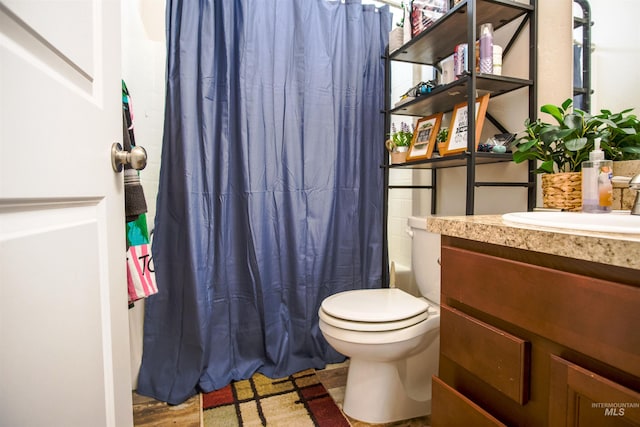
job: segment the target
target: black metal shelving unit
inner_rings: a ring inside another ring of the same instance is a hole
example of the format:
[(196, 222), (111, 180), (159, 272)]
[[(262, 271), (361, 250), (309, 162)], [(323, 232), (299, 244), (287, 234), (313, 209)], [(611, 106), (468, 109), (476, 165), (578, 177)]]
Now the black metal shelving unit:
[[(537, 105), (535, 86), (537, 68), (536, 63), (536, 0), (530, 0), (530, 5), (509, 0), (463, 0), (430, 27), (395, 51), (387, 55), (387, 77), (390, 73), (391, 60), (432, 66), (451, 55), (458, 44), (467, 42), (469, 58), (475, 58), (475, 41), (481, 24), (491, 23), (496, 30), (517, 19), (521, 19), (520, 24), (511, 36), (503, 52), (506, 57), (513, 44), (529, 23), (529, 79), (477, 73), (474, 67), (464, 76), (446, 85), (439, 86), (430, 93), (400, 105), (391, 107), (386, 111), (385, 124), (389, 130), (392, 115), (425, 116), (439, 112), (451, 111), (455, 105), (464, 102), (468, 103), (469, 131), (467, 151), (461, 154), (390, 165), (385, 162), (385, 188), (429, 188), (432, 192), (432, 214), (436, 213), (435, 197), (437, 174), (438, 169), (454, 167), (467, 167), (466, 202), (466, 215), (474, 214), (475, 188), (482, 186), (528, 187), (528, 207), (530, 211), (535, 205), (535, 178), (531, 164), (528, 182), (480, 182), (476, 180), (475, 165), (512, 161), (510, 154), (483, 153), (475, 151), (475, 124), (474, 103), (468, 101), (488, 93), (493, 98), (523, 88), (529, 88), (529, 117), (535, 120)], [(420, 187), (403, 186), (399, 187), (388, 187), (388, 171), (395, 168), (428, 169), (432, 171), (432, 185)], [(487, 114), (487, 119), (503, 132), (508, 131), (493, 117)], [(388, 77), (386, 92), (386, 106), (391, 104)]]
[[(474, 215), (475, 187), (522, 187), (527, 189), (529, 211), (536, 206), (536, 179), (534, 162), (529, 162), (527, 182), (483, 182), (476, 179), (476, 165), (512, 162), (512, 155), (478, 152), (475, 148), (475, 114), (473, 100), (488, 93), (493, 98), (523, 88), (528, 88), (529, 118), (534, 121), (537, 117), (537, 100), (535, 83), (537, 79), (537, 0), (529, 0), (529, 4), (506, 0), (464, 0), (452, 8), (430, 27), (393, 52), (386, 54), (385, 104), (388, 108), (385, 112), (385, 129), (390, 129), (391, 115), (426, 116), (436, 113), (451, 111), (458, 103), (467, 102), (469, 123), (467, 150), (461, 154), (408, 162), (401, 164), (388, 164), (388, 156), (385, 155), (384, 174), (385, 196), (384, 214), (386, 219), (388, 212), (388, 191), (396, 188), (431, 189), (431, 213), (436, 214), (438, 170), (455, 167), (465, 167), (467, 172), (466, 187), (466, 215)], [(529, 79), (477, 73), (473, 65), (465, 76), (449, 84), (437, 87), (431, 93), (397, 106), (391, 106), (390, 91), (391, 60), (433, 66), (453, 54), (456, 45), (467, 42), (469, 58), (475, 58), (475, 43), (481, 24), (491, 23), (495, 31), (519, 18), (520, 22), (503, 50), (503, 56), (508, 55), (516, 39), (529, 26)], [(431, 169), (431, 186), (389, 186), (389, 172), (394, 169)], [(487, 113), (487, 118), (502, 132), (508, 132), (498, 120)], [(388, 237), (386, 220), (384, 226), (384, 240)]]

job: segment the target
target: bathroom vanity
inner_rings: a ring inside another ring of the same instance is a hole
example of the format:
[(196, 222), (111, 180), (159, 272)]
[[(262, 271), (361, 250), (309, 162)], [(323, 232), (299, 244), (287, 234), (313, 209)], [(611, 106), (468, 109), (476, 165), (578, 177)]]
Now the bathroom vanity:
[(441, 258), (441, 333), (439, 374), (433, 378), (432, 426), (640, 426), (640, 235), (585, 232), (508, 224), (499, 216), (467, 216), (463, 217), (428, 217), (427, 230), (442, 235)]

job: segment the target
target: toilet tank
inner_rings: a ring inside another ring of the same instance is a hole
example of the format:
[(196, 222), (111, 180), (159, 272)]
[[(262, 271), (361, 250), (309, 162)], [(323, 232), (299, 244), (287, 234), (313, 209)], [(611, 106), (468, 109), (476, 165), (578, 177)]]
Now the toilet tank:
[(416, 283), (422, 296), (433, 302), (440, 304), (440, 267), (439, 263), (440, 255), (440, 245), (441, 239), (439, 234), (428, 232), (426, 228), (427, 221), (425, 216), (419, 217), (408, 217), (408, 231), (412, 239), (412, 251), (411, 255), (412, 263), (412, 269)]

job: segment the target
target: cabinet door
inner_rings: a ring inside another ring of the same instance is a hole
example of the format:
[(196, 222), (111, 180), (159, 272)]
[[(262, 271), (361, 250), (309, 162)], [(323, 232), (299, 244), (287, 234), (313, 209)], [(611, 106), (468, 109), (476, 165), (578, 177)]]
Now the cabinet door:
[(528, 401), (529, 389), (529, 343), (515, 336), (446, 305), (442, 303), (441, 310), (441, 354), (454, 362), (519, 404), (523, 405)]
[(549, 427), (567, 427), (571, 426), (590, 427), (623, 427), (640, 426), (640, 393), (627, 388), (554, 355), (551, 354), (550, 377), (549, 412)]
[(432, 385), (433, 393), (431, 421), (432, 427), (467, 427), (471, 426), (476, 427), (494, 427), (498, 426), (507, 427), (502, 423), (475, 403), (467, 398), (445, 383), (438, 377), (434, 376)]

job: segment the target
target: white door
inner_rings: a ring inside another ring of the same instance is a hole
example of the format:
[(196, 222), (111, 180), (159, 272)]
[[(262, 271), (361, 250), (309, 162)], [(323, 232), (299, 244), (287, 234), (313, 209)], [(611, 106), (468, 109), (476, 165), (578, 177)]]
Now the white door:
[(0, 0), (0, 426), (132, 426), (125, 264), (123, 177), (112, 170), (110, 162), (110, 145), (122, 139), (120, 81), (120, 0)]

